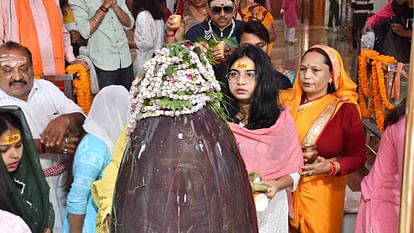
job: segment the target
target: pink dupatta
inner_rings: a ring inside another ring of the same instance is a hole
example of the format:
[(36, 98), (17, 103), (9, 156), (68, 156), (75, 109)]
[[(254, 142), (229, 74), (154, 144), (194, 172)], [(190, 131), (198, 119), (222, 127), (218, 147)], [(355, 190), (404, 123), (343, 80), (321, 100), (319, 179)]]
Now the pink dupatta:
[(277, 179), (286, 175), (299, 171), (301, 166), (303, 166), (303, 156), (297, 132), (295, 123), (290, 114), (290, 110), (284, 108), (275, 124), (269, 128), (250, 130), (233, 123), (228, 123), (235, 137), (242, 157), (245, 163), (248, 172), (256, 172), (260, 174), (264, 180)]

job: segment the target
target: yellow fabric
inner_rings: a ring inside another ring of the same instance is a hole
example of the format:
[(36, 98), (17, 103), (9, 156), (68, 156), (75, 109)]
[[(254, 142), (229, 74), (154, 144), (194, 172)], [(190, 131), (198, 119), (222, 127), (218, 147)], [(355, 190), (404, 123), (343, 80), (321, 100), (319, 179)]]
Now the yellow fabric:
[(73, 23), (76, 23), (75, 17), (73, 12), (71, 8), (67, 8), (66, 10), (65, 8), (65, 12), (66, 12), (64, 16), (63, 15), (63, 20), (65, 25)]
[(98, 206), (98, 211), (96, 221), (96, 232), (98, 233), (109, 232), (109, 227), (105, 221), (107, 216), (111, 214), (113, 195), (118, 172), (123, 155), (126, 147), (128, 143), (127, 128), (126, 126), (121, 133), (115, 145), (111, 161), (105, 169), (101, 180), (95, 181), (92, 185), (92, 196), (94, 203)]
[[(16, 13), (18, 20), (20, 43), (24, 46), (30, 49), (33, 57), (33, 67), (36, 74), (42, 74), (43, 68), (40, 47), (34, 19), (33, 18), (32, 11), (28, 0), (15, 1), (16, 7)], [(52, 40), (52, 44), (56, 73), (61, 74), (65, 74), (64, 45), (63, 29), (61, 21), (61, 10), (54, 0), (44, 0), (43, 2), (46, 10), (49, 23)]]
[[(293, 196), (293, 202), (294, 214), (293, 219), (290, 219), (290, 226), (302, 233), (339, 233), (341, 229), (343, 214), (346, 177), (333, 177), (325, 175), (302, 177), (299, 183), (298, 187)], [(289, 107), (297, 125), (298, 133), (301, 143), (302, 143), (309, 130), (316, 120), (332, 101), (338, 100), (338, 102), (331, 118), (333, 118), (343, 103), (353, 103), (359, 109), (357, 102), (358, 96), (356, 92), (356, 85), (345, 72), (341, 57), (335, 49), (322, 45), (316, 45), (311, 48), (321, 48), (328, 55), (332, 65), (332, 74), (335, 92), (327, 95), (319, 99), (306, 104), (300, 105), (303, 92), (300, 86), (300, 72), (298, 72), (293, 87), (286, 91), (281, 92), (280, 96), (280, 100), (282, 104)]]
[[(273, 26), (274, 19), (270, 11), (269, 11), (263, 6), (259, 4), (255, 3), (253, 4), (248, 6), (242, 9), (241, 12), (242, 19), (244, 22), (248, 22), (253, 20), (261, 22), (266, 28), (271, 28), (269, 27)], [(268, 46), (268, 51), (272, 51), (273, 43), (269, 43)]]
[(298, 187), (293, 196), (293, 203), (295, 214), (294, 218), (289, 221), (290, 225), (297, 231), (301, 233), (340, 233), (342, 225), (344, 209), (344, 204), (346, 180), (345, 176), (340, 177), (323, 175), (316, 176), (304, 177), (300, 180)]
[[(324, 97), (314, 102), (314, 107), (310, 108), (309, 107), (304, 111), (300, 113), (306, 115), (299, 121), (297, 120), (300, 105), (303, 92), (300, 85), (300, 77), (299, 79), (300, 72), (298, 71), (292, 88), (285, 91), (281, 91), (280, 96), (280, 100), (283, 105), (289, 107), (299, 129), (300, 128), (305, 128), (300, 130), (302, 132), (302, 136), (299, 132), (299, 137), (303, 139), (306, 134), (308, 128), (314, 122), (308, 119), (316, 119), (331, 101), (332, 97)], [(333, 66), (333, 81), (335, 89), (335, 92), (329, 95), (336, 97), (339, 103), (335, 112), (341, 107), (342, 103), (350, 103), (355, 104), (359, 112), (359, 107), (357, 102), (358, 98), (358, 94), (356, 92), (357, 85), (353, 82), (346, 72), (340, 54), (334, 49), (330, 47), (322, 45), (316, 45), (309, 48), (321, 48), (327, 53)]]

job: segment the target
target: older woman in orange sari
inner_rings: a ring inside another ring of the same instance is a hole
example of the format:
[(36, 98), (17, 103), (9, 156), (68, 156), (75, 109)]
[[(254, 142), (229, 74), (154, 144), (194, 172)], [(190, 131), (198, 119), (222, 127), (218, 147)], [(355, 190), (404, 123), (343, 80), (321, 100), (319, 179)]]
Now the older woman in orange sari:
[(345, 72), (341, 58), (338, 52), (332, 48), (322, 45), (316, 45), (307, 50), (302, 59), (297, 77), (292, 88), (281, 94), (281, 102), (290, 108), (298, 129), (298, 135), (304, 151), (304, 158), (305, 164), (302, 168), (299, 185), (293, 196), (294, 215), (290, 222), (290, 226), (293, 232), (310, 233), (334, 233), (341, 232), (342, 221), (343, 217), (346, 180), (346, 175), (363, 167), (366, 158), (364, 143), (364, 132), (357, 103), (356, 85)]

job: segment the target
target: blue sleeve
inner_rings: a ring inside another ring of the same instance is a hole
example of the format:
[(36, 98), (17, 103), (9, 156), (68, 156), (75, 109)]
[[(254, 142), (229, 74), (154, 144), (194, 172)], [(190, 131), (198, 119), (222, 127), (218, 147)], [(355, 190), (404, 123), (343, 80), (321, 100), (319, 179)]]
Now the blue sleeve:
[(196, 28), (192, 27), (194, 28), (192, 28), (186, 33), (185, 38), (185, 39), (190, 41), (192, 42), (196, 42), (198, 38), (199, 37), (200, 37), (197, 32)]
[(92, 135), (87, 134), (82, 140), (76, 151), (73, 166), (73, 182), (67, 198), (67, 209), (68, 213), (81, 215), (86, 213), (87, 205), (91, 192), (92, 183), (98, 179), (109, 160), (110, 154), (105, 144), (99, 139)]

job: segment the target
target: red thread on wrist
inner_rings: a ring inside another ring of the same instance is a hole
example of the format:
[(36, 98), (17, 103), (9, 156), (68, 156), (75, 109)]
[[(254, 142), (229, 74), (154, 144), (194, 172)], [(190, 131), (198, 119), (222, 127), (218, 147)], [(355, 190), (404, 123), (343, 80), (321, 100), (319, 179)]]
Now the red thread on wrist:
[(38, 146), (39, 145), (37, 149), (38, 149), (38, 153), (45, 153), (45, 151), (44, 144), (40, 142), (39, 142)]
[(99, 9), (104, 12), (106, 12), (104, 13), (108, 12), (109, 8), (106, 7), (102, 4)]

